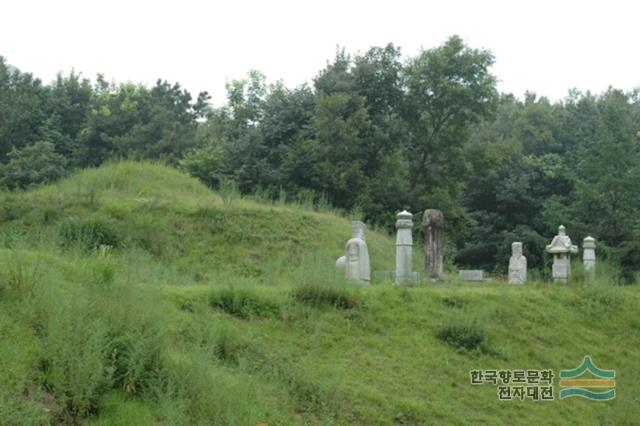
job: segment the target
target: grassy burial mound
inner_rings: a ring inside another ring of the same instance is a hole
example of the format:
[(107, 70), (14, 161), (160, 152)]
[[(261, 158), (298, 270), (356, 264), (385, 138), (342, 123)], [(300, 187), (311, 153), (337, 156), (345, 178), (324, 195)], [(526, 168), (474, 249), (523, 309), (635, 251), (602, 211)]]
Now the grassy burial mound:
[[(634, 424), (640, 416), (637, 393), (640, 389), (640, 292), (636, 286), (613, 286), (604, 267), (591, 285), (555, 285), (540, 282), (515, 287), (499, 282), (470, 285), (453, 280), (435, 285), (399, 288), (383, 282), (365, 288), (347, 283), (335, 273), (333, 264), (350, 235), (350, 221), (327, 212), (317, 212), (304, 206), (253, 202), (227, 190), (217, 194), (173, 169), (146, 163), (123, 162), (85, 171), (57, 184), (26, 192), (2, 194), (0, 221), (0, 424), (208, 424), (251, 425), (261, 422), (272, 424), (489, 424), (574, 423)], [(587, 354), (597, 366), (616, 372), (616, 399), (599, 403), (581, 398), (558, 400), (559, 382), (555, 377), (554, 401), (513, 400), (499, 402), (494, 384), (471, 385), (470, 370), (559, 370), (576, 368)], [(371, 230), (367, 235), (373, 269), (393, 270), (394, 238)], [(414, 250), (417, 270), (421, 255)]]

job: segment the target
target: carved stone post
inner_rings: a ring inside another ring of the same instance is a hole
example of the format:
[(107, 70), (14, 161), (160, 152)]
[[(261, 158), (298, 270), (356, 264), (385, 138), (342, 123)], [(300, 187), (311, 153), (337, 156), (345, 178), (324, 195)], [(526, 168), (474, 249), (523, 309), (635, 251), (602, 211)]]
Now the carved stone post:
[(432, 281), (441, 280), (443, 276), (444, 233), (444, 218), (443, 214), (440, 210), (428, 209), (424, 211), (422, 224), (424, 231), (424, 235), (425, 267), (427, 275)]

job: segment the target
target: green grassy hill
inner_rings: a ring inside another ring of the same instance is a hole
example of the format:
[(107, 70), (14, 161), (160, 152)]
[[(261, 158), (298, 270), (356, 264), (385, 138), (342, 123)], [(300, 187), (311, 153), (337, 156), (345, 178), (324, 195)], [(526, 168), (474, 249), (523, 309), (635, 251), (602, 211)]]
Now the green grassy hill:
[[(409, 288), (380, 283), (364, 288), (345, 282), (333, 269), (351, 232), (349, 220), (296, 205), (259, 204), (227, 191), (221, 196), (171, 168), (145, 163), (125, 162), (83, 172), (57, 184), (28, 192), (2, 194), (0, 233), (0, 424), (51, 424), (140, 425), (149, 424), (310, 425), (533, 424), (640, 424), (640, 292), (637, 286), (617, 287), (610, 282), (606, 265), (601, 265), (596, 281), (565, 286), (542, 283), (512, 286), (497, 281), (473, 285), (452, 281)], [(499, 401), (495, 385), (471, 386), (469, 370), (548, 369), (575, 369), (587, 354), (603, 369), (616, 369), (616, 399), (597, 403), (581, 398), (558, 399), (558, 377), (554, 378), (554, 401)], [(372, 231), (366, 236), (374, 269), (394, 269), (394, 238)], [(420, 268), (421, 252), (415, 247), (416, 268)]]

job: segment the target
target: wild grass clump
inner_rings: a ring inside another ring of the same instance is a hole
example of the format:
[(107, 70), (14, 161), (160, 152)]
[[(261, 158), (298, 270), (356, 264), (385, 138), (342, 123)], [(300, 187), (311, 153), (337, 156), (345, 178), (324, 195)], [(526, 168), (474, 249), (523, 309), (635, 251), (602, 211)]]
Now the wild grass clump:
[[(311, 374), (304, 372), (298, 367), (294, 367), (286, 364), (279, 367), (279, 380), (286, 384), (292, 399), (298, 411), (324, 416), (325, 418), (337, 416), (339, 411), (339, 404), (335, 386), (331, 381), (326, 378), (315, 377)], [(286, 370), (282, 367), (287, 366)]]
[(88, 218), (72, 217), (64, 220), (60, 225), (58, 233), (61, 247), (70, 247), (74, 245), (79, 245), (87, 249), (97, 249), (103, 246), (116, 247), (120, 240), (117, 228), (113, 221), (105, 217), (98, 216)]
[(451, 308), (460, 308), (464, 307), (468, 303), (466, 299), (460, 297), (455, 295), (450, 295), (452, 296), (447, 296), (443, 297), (442, 302), (444, 306)]
[(575, 287), (568, 303), (582, 311), (586, 316), (601, 316), (614, 314), (619, 307), (623, 304), (623, 297), (621, 293), (621, 287), (624, 283), (621, 273), (621, 268), (614, 263), (606, 261), (600, 261), (597, 265), (595, 274), (585, 271), (582, 264), (573, 263), (573, 269), (571, 278), (571, 282), (579, 285)]
[(191, 350), (187, 352), (174, 352), (167, 357), (164, 369), (158, 378), (155, 394), (161, 424), (195, 425), (235, 425), (256, 424), (262, 422), (269, 424), (296, 424), (287, 411), (279, 409), (282, 398), (286, 397), (282, 389), (275, 384), (261, 382), (239, 369), (212, 363), (208, 351)]
[(212, 292), (209, 298), (209, 303), (211, 307), (221, 310), (231, 315), (244, 319), (252, 317), (278, 317), (280, 314), (280, 305), (276, 300), (272, 299), (261, 293), (256, 289), (240, 288), (233, 285), (223, 289), (217, 289)]
[(293, 290), (293, 296), (294, 300), (312, 307), (321, 308), (350, 309), (354, 308), (361, 304), (361, 300), (359, 296), (344, 285), (320, 285), (311, 283), (307, 283), (299, 286)]
[(570, 303), (570, 304), (579, 308), (585, 314), (591, 316), (602, 316), (615, 314), (616, 310), (623, 304), (623, 297), (618, 286), (598, 285), (593, 285), (580, 289)]
[(350, 309), (363, 305), (363, 300), (358, 290), (358, 285), (345, 279), (343, 273), (337, 274), (333, 265), (326, 267), (327, 259), (314, 257), (309, 259), (289, 275), (293, 285), (291, 295), (293, 300), (308, 306), (315, 308)]
[(246, 343), (242, 340), (234, 328), (223, 322), (221, 322), (215, 326), (212, 345), (214, 354), (216, 358), (224, 362), (237, 363), (240, 355), (247, 347)]
[(478, 319), (474, 318), (470, 318), (462, 315), (456, 315), (450, 317), (448, 321), (441, 326), (437, 333), (437, 338), (444, 342), (448, 343), (452, 346), (465, 351), (478, 351), (487, 353), (490, 352), (487, 340), (487, 335), (485, 329)]
[(15, 315), (5, 311), (0, 311), (0, 334), (3, 340), (0, 349), (0, 424), (14, 425), (33, 424), (48, 424), (51, 410), (55, 408), (50, 402), (51, 399), (37, 383), (39, 374), (38, 370), (41, 351), (37, 339), (29, 329), (15, 322)]
[[(89, 300), (77, 293), (50, 292), (46, 297), (50, 300), (54, 300), (58, 303), (48, 306), (49, 312), (45, 313), (44, 324), (40, 325), (42, 337), (41, 341), (42, 349), (41, 369), (44, 389), (54, 397), (58, 408), (56, 415), (63, 423), (72, 423), (76, 420), (96, 412), (100, 395), (111, 386), (113, 370), (109, 364), (108, 353), (108, 325), (92, 314)], [(46, 300), (39, 300), (40, 308), (45, 310)], [(68, 295), (70, 300), (63, 301)]]
[(37, 268), (28, 268), (21, 262), (15, 258), (13, 258), (6, 268), (0, 269), (0, 292), (4, 290), (8, 290), (22, 296), (30, 294), (35, 284), (38, 277), (38, 273)]

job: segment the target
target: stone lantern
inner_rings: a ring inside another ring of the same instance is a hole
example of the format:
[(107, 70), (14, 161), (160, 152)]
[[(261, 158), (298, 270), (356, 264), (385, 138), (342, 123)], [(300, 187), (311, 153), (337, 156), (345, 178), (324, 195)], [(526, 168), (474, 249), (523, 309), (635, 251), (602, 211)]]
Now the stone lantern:
[(552, 239), (551, 244), (546, 246), (546, 251), (554, 256), (552, 271), (552, 276), (554, 281), (557, 282), (567, 283), (571, 274), (571, 254), (576, 254), (578, 250), (577, 246), (573, 245), (571, 239), (566, 234), (564, 225), (559, 226), (558, 234)]

